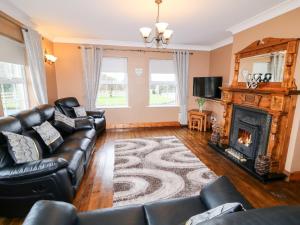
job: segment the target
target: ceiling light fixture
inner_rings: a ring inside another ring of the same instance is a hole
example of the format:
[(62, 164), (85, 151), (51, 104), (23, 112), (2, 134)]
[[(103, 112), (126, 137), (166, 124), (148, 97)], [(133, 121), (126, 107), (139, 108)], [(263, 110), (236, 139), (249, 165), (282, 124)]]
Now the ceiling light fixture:
[(155, 0), (155, 4), (156, 3), (158, 8), (156, 21), (155, 28), (155, 36), (151, 38), (150, 37), (152, 29), (148, 27), (144, 27), (140, 28), (140, 32), (144, 40), (145, 44), (151, 44), (155, 43), (157, 48), (162, 47), (166, 47), (166, 46), (169, 42), (173, 33), (173, 30), (167, 29), (168, 25), (168, 23), (162, 22), (160, 22), (160, 5), (162, 2), (162, 0)]

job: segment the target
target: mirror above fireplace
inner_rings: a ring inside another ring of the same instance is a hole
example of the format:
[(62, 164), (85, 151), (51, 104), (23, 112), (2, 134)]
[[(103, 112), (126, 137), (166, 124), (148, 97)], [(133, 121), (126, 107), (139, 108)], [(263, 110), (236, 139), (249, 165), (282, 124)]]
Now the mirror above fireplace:
[(234, 75), (231, 87), (236, 88), (245, 88), (249, 87), (249, 80), (255, 80), (258, 84), (253, 88), (262, 89), (276, 89), (284, 91), (285, 90), (296, 90), (297, 88), (295, 83), (294, 72), (299, 40), (295, 38), (264, 38), (263, 40), (259, 40), (254, 42), (242, 50), (235, 54), (235, 60)]
[(252, 74), (260, 79), (261, 82), (282, 82), (283, 80), (285, 64), (286, 54), (286, 50), (282, 51), (279, 51), (268, 53), (253, 56), (242, 58), (240, 60), (239, 72), (238, 81), (241, 82), (246, 82), (246, 77), (250, 74)]

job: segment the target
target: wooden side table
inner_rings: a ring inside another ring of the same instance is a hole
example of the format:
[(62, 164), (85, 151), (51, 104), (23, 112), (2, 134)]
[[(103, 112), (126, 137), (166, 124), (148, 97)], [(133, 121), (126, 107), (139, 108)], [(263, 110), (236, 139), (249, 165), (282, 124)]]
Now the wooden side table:
[(190, 129), (192, 125), (191, 122), (192, 122), (191, 118), (193, 115), (196, 116), (202, 116), (204, 119), (204, 131), (207, 131), (207, 127), (211, 128), (210, 127), (210, 120), (207, 118), (211, 116), (212, 112), (212, 111), (205, 110), (201, 111), (200, 111), (197, 109), (193, 109), (188, 111), (188, 128)]

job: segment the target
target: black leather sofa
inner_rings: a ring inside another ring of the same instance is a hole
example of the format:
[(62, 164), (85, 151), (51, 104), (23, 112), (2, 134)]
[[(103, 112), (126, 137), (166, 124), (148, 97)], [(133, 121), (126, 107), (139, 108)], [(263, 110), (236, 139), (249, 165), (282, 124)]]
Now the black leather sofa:
[[(55, 101), (55, 105), (59, 111), (71, 118), (76, 118), (76, 115), (74, 111), (73, 107), (77, 107), (81, 105), (79, 104), (78, 100), (74, 97), (65, 97), (67, 98), (62, 98)], [(103, 110), (99, 110), (95, 111), (87, 111), (87, 116), (93, 118), (93, 120), (95, 128), (97, 135), (98, 135), (105, 130), (106, 126), (105, 111)]]
[[(26, 218), (23, 225), (118, 225), (184, 225), (187, 220), (192, 216), (203, 212), (228, 202), (240, 202), (248, 210), (245, 212), (239, 212), (226, 215), (201, 223), (201, 225), (299, 225), (300, 217), (300, 207), (278, 207), (266, 209), (252, 209), (252, 207), (235, 188), (226, 177), (222, 177), (203, 188), (199, 196), (182, 198), (169, 200), (164, 200), (143, 205), (134, 205), (123, 207), (97, 210), (88, 212), (76, 212), (76, 208), (72, 205), (67, 203), (51, 201), (40, 201), (35, 204)], [(51, 217), (51, 221), (46, 219)]]
[(71, 133), (65, 133), (56, 127), (61, 133), (64, 139), (64, 143), (52, 154), (47, 151), (47, 147), (32, 127), (39, 125), (46, 120), (53, 124), (55, 107), (49, 105), (41, 105), (33, 109), (20, 112), (17, 115), (5, 117), (0, 119), (0, 131), (6, 131), (26, 135), (33, 139), (42, 155), (42, 159), (37, 161), (16, 165), (8, 153), (6, 140), (0, 132), (0, 216), (13, 217), (25, 216), (36, 201), (43, 199), (71, 202), (90, 160), (97, 136), (92, 124), (88, 126)]

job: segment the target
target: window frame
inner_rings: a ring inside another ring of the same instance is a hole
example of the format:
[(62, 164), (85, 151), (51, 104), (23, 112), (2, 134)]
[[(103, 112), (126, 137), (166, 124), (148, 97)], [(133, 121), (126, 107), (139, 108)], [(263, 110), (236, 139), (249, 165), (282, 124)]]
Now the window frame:
[[(0, 76), (0, 85), (7, 84), (22, 84), (24, 88), (24, 102), (25, 108), (20, 110), (20, 111), (25, 110), (29, 108), (29, 100), (28, 85), (26, 73), (26, 65), (13, 63), (1, 61), (1, 63), (13, 64), (16, 65), (21, 66), (23, 71), (22, 74), (22, 78), (11, 78), (13, 79), (5, 78), (1, 78)], [(9, 116), (9, 114), (6, 114), (5, 111), (5, 107), (1, 95), (1, 102), (3, 114), (5, 116)]]
[[(102, 60), (105, 58), (110, 58), (125, 59), (126, 61), (126, 75), (124, 81), (125, 86), (126, 84), (125, 93), (126, 101), (126, 105), (116, 105), (112, 106), (106, 105), (97, 105), (96, 101), (95, 104), (95, 108), (98, 109), (104, 108), (106, 109), (125, 108), (129, 108), (129, 96), (128, 89), (129, 84), (128, 79), (129, 74), (128, 71), (128, 57), (110, 56), (104, 56), (103, 55)], [(97, 95), (98, 98), (98, 94), (101, 83), (101, 77), (100, 77), (98, 90)], [(101, 75), (99, 76), (102, 76), (102, 67), (101, 70)]]
[(174, 80), (176, 88), (175, 95), (175, 104), (170, 104), (166, 105), (160, 104), (155, 104), (155, 105), (150, 103), (150, 99), (151, 81), (151, 68), (150, 64), (151, 60), (162, 61), (172, 61), (174, 64), (174, 60), (170, 59), (166, 59), (150, 58), (148, 62), (148, 71), (149, 76), (148, 81), (148, 107), (153, 108), (163, 108), (179, 107), (178, 90), (178, 83), (175, 72), (174, 70), (175, 82)]

